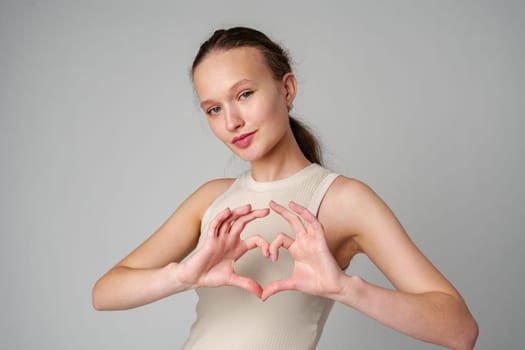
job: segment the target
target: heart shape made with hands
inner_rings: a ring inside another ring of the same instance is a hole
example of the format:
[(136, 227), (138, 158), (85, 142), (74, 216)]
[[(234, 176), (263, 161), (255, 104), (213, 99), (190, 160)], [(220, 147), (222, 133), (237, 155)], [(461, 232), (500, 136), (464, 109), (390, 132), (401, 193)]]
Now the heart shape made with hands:
[[(245, 239), (239, 237), (248, 222), (268, 215), (268, 209), (251, 210), (251, 206), (246, 206), (233, 210), (226, 209), (213, 220), (201, 254), (194, 264), (196, 270), (206, 270), (211, 274), (204, 286), (212, 286), (227, 285), (240, 287), (256, 295), (263, 300), (283, 290), (295, 290), (314, 295), (322, 295), (337, 288), (342, 271), (327, 246), (322, 225), (312, 213), (305, 208), (293, 202), (289, 204), (290, 210), (274, 202), (270, 202), (270, 208), (287, 221), (295, 235), (295, 239), (284, 233), (280, 233), (270, 242), (258, 234)], [(262, 263), (256, 252), (247, 253), (259, 247), (262, 255), (281, 265), (277, 268)], [(287, 250), (289, 254), (279, 255), (279, 248)], [(264, 289), (259, 283), (265, 284)]]
[[(246, 282), (238, 286), (256, 295), (263, 300), (276, 293), (281, 285), (292, 276), (294, 269), (294, 259), (288, 251), (289, 247), (295, 241), (290, 237), (281, 233), (271, 243), (260, 237), (264, 242), (259, 242), (260, 246), (255, 246), (245, 252), (234, 262), (234, 270), (236, 274)], [(286, 250), (280, 252), (280, 248)]]

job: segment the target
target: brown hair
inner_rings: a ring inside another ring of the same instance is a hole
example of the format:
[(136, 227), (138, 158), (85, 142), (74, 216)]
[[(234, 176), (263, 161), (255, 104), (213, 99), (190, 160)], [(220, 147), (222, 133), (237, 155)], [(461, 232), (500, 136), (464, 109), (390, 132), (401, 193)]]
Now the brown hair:
[[(278, 81), (282, 79), (284, 75), (292, 71), (289, 58), (285, 50), (266, 36), (265, 34), (255, 29), (244, 27), (235, 27), (228, 29), (220, 29), (215, 31), (212, 36), (201, 45), (192, 65), (192, 75), (201, 61), (213, 50), (226, 50), (241, 47), (252, 47), (258, 49), (263, 56), (271, 71), (274, 78)], [(293, 117), (289, 116), (290, 125), (294, 136), (302, 152), (310, 162), (321, 164), (321, 153), (319, 143), (311, 131), (302, 123)]]

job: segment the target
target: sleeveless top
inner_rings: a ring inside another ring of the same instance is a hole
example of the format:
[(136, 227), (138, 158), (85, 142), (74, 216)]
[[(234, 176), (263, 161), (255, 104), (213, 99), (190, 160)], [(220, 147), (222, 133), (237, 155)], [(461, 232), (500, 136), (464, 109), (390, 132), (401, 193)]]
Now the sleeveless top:
[[(277, 349), (296, 350), (315, 349), (328, 315), (333, 305), (333, 300), (294, 291), (283, 291), (272, 296), (264, 302), (242, 288), (227, 286), (215, 288), (200, 288), (196, 290), (199, 299), (196, 307), (197, 319), (192, 325), (190, 335), (183, 348), (187, 350), (268, 350)], [(203, 244), (209, 223), (219, 212), (228, 207), (233, 209), (249, 203), (255, 209), (268, 207), (270, 199), (286, 207), (291, 200), (308, 208), (313, 214), (317, 215), (320, 204), (328, 188), (337, 175), (317, 164), (312, 164), (287, 178), (270, 182), (258, 182), (253, 179), (249, 171), (237, 178), (227, 190), (214, 201), (204, 214), (201, 225), (201, 234), (197, 249)], [(281, 248), (278, 261), (274, 262), (262, 256), (260, 249), (256, 248), (243, 255), (235, 264), (234, 269), (239, 275), (251, 277), (263, 287), (270, 281), (287, 278), (293, 270), (294, 262), (286, 249)], [(296, 236), (287, 222), (272, 210), (268, 216), (250, 222), (240, 235), (243, 240), (257, 233), (270, 243), (282, 231), (292, 237)]]

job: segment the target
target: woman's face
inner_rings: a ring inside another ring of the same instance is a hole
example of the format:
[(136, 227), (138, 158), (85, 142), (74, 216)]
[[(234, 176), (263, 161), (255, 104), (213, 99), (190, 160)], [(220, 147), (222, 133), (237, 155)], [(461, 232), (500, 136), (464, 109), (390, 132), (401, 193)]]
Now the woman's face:
[(288, 110), (295, 96), (295, 79), (292, 73), (285, 75), (281, 81), (275, 80), (261, 53), (256, 48), (248, 47), (243, 47), (226, 50), (218, 50), (210, 52), (195, 69), (193, 77), (197, 94), (200, 100), (200, 106), (207, 116), (209, 124), (214, 134), (236, 154), (244, 160), (251, 161), (258, 160), (270, 154), (279, 150), (278, 146), (286, 144), (285, 138), (291, 135), (288, 118)]

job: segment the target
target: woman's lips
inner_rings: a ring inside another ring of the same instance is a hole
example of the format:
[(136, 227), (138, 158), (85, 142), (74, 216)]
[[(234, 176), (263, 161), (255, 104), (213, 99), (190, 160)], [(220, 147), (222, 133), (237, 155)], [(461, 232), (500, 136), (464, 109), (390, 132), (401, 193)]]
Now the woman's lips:
[(245, 148), (249, 146), (253, 137), (253, 135), (257, 132), (255, 131), (249, 133), (243, 134), (233, 138), (232, 141), (233, 144), (240, 148)]

